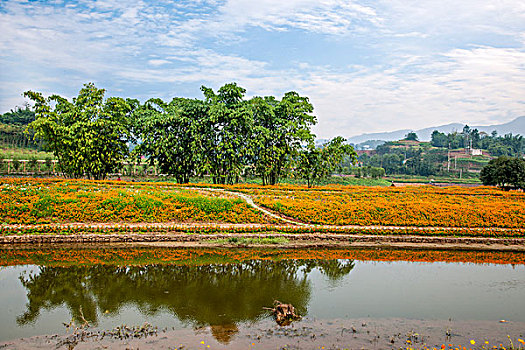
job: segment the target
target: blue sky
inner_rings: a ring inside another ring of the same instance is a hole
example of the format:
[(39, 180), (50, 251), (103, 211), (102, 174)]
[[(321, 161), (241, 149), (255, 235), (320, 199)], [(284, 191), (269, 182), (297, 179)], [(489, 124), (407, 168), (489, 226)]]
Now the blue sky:
[(506, 122), (525, 114), (525, 3), (521, 0), (366, 0), (350, 1), (328, 0), (216, 0), (170, 1), (111, 0), (41, 1), (1, 0), (0, 8), (0, 112), (4, 112), (24, 103), (22, 92), (29, 89), (49, 94), (56, 93), (69, 98), (75, 96), (84, 83), (91, 82), (108, 90), (107, 96), (133, 97), (144, 101), (152, 96), (169, 100), (174, 96), (201, 97), (200, 85), (216, 88), (233, 81), (246, 88), (248, 97), (258, 95), (282, 96), (285, 92), (293, 90), (309, 97), (315, 108), (318, 124), (313, 130), (319, 137), (350, 136), (362, 133), (421, 128), (434, 125), (456, 122), (478, 125)]

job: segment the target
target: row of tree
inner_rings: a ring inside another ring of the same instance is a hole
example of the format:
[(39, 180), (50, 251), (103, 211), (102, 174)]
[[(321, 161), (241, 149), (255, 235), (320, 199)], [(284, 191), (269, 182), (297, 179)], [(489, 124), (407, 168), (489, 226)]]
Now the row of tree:
[(38, 139), (42, 140), (58, 160), (61, 168), (65, 175), (76, 178), (85, 176), (95, 179), (102, 179), (119, 168), (122, 161), (130, 156), (130, 145), (136, 145), (131, 154), (135, 156), (144, 156), (153, 164), (158, 165), (163, 173), (173, 175), (179, 183), (188, 182), (191, 176), (209, 174), (215, 183), (231, 184), (239, 180), (241, 175), (251, 174), (260, 176), (264, 184), (276, 184), (287, 171), (292, 170), (299, 176), (307, 180), (309, 185), (334, 171), (345, 157), (350, 157), (352, 163), (357, 157), (352, 147), (345, 144), (343, 137), (337, 137), (319, 148), (314, 147), (314, 136), (310, 127), (316, 123), (312, 105), (307, 98), (293, 92), (288, 92), (279, 100), (272, 96), (244, 99), (246, 90), (234, 83), (224, 85), (216, 92), (206, 87), (201, 87), (205, 99), (174, 98), (169, 103), (155, 97), (142, 104), (137, 100), (114, 97), (104, 99), (105, 90), (96, 88), (92, 83), (84, 85), (72, 102), (56, 94), (46, 98), (39, 92), (27, 91), (24, 95), (34, 101), (35, 120), (28, 125)]
[(28, 148), (40, 150), (42, 149), (42, 143), (34, 140), (31, 133), (26, 131), (26, 126), (30, 123), (35, 120), (35, 114), (27, 104), (23, 109), (18, 107), (11, 111), (0, 115), (0, 145), (12, 148)]
[(470, 148), (487, 150), (493, 157), (505, 156), (516, 157), (524, 154), (525, 150), (525, 138), (520, 135), (513, 135), (510, 133), (500, 137), (495, 130), (490, 135), (471, 128), (466, 125), (461, 133), (455, 132), (446, 134), (435, 130), (431, 136), (431, 145), (437, 147), (454, 149), (461, 148)]

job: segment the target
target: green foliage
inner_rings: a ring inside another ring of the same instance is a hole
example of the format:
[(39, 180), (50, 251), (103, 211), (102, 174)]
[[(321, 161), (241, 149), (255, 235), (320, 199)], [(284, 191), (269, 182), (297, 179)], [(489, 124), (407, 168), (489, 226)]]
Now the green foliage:
[(34, 170), (36, 167), (38, 163), (37, 159), (33, 157), (28, 161), (28, 167), (32, 170)]
[(162, 173), (175, 176), (178, 183), (187, 183), (189, 179), (203, 164), (203, 155), (201, 135), (203, 121), (207, 118), (207, 106), (203, 101), (179, 98), (175, 98), (168, 104), (159, 99), (151, 99), (135, 110), (134, 114), (136, 121), (135, 132), (140, 136), (142, 143), (134, 149), (135, 153), (146, 155), (152, 163), (156, 162), (159, 166)]
[(299, 152), (296, 170), (298, 176), (306, 180), (308, 187), (311, 187), (313, 183), (330, 175), (337, 170), (342, 161), (345, 156), (349, 156), (353, 159), (358, 158), (352, 146), (344, 143), (345, 139), (341, 137), (337, 137), (323, 145), (320, 149), (310, 144)]
[(448, 147), (448, 139), (447, 135), (437, 130), (434, 130), (431, 136), (431, 145), (435, 147)]
[(254, 118), (254, 130), (252, 139), (254, 152), (253, 152), (255, 172), (261, 177), (264, 185), (268, 184), (273, 185), (277, 183), (282, 175), (285, 168), (301, 148), (302, 143), (313, 142), (314, 137), (309, 128), (316, 123), (316, 118), (312, 114), (313, 108), (307, 97), (301, 97), (295, 92), (287, 92), (280, 102), (272, 97), (254, 97), (251, 102)]
[(67, 176), (77, 178), (85, 176), (95, 179), (103, 179), (110, 173), (119, 168), (119, 164), (128, 154), (127, 142), (131, 140), (130, 127), (130, 114), (136, 105), (136, 101), (113, 97), (104, 100), (105, 90), (96, 88), (93, 84), (89, 83), (80, 90), (79, 95), (70, 102), (61, 96), (55, 95), (45, 98), (38, 92), (28, 91), (23, 94), (35, 102), (36, 120), (28, 125), (35, 131), (35, 137), (44, 140), (59, 162), (60, 168)]
[(14, 159), (11, 164), (12, 164), (14, 170), (17, 171), (20, 167), (21, 163), (18, 159)]
[(405, 136), (405, 140), (414, 141), (418, 141), (418, 137), (416, 133), (414, 132), (410, 132), (406, 135)]
[(514, 158), (503, 156), (500, 157), (492, 160), (481, 170), (480, 179), (484, 185), (494, 185), (502, 187), (511, 186), (517, 188), (525, 189), (525, 160), (520, 158)]
[(253, 153), (250, 142), (254, 122), (249, 103), (243, 99), (246, 90), (233, 83), (222, 86), (215, 95), (212, 89), (202, 86), (201, 89), (204, 93), (209, 110), (200, 130), (201, 138), (200, 146), (203, 153), (203, 169), (209, 172), (215, 183), (224, 184), (231, 184), (238, 181), (243, 169), (248, 163), (249, 158)]
[(6, 124), (17, 125), (27, 125), (35, 120), (35, 113), (31, 110), (29, 105), (26, 105), (24, 109), (17, 107), (9, 112), (0, 115), (0, 123)]
[(255, 97), (250, 100), (244, 100), (245, 89), (233, 83), (222, 86), (216, 94), (212, 89), (202, 86), (205, 101), (175, 98), (169, 104), (159, 99), (151, 99), (135, 110), (134, 115), (137, 121), (133, 129), (142, 142), (133, 152), (147, 156), (150, 162), (158, 164), (164, 174), (173, 175), (178, 183), (187, 183), (192, 175), (210, 174), (214, 183), (229, 184), (239, 181), (242, 175), (257, 174), (262, 178), (263, 184), (276, 184), (304, 142), (312, 142), (314, 137), (309, 128), (317, 121), (312, 114), (313, 108), (306, 97), (302, 97), (294, 92), (287, 92), (280, 101), (272, 97)]
[(461, 133), (456, 132), (450, 133), (446, 135), (436, 130), (432, 134), (431, 144), (435, 147), (455, 149), (470, 147), (476, 149), (480, 149), (487, 150), (493, 157), (505, 156), (509, 156), (513, 157), (525, 154), (525, 139), (520, 135), (507, 134), (499, 137), (495, 131), (490, 135), (484, 133), (480, 133), (477, 129), (471, 129), (466, 124)]

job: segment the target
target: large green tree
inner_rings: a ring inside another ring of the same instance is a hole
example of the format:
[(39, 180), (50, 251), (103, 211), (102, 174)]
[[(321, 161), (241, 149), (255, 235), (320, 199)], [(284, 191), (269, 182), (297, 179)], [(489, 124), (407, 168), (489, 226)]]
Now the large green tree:
[(310, 144), (302, 150), (299, 153), (297, 162), (296, 171), (299, 176), (307, 181), (308, 188), (312, 186), (314, 182), (318, 181), (330, 175), (337, 170), (345, 157), (350, 157), (353, 164), (357, 158), (357, 155), (352, 146), (345, 143), (345, 139), (339, 136), (326, 143), (321, 147), (316, 147), (312, 144)]
[(316, 117), (312, 115), (313, 107), (307, 97), (303, 97), (293, 91), (285, 94), (280, 102), (273, 97), (256, 97), (251, 100), (254, 119), (254, 129), (252, 141), (255, 172), (262, 178), (263, 184), (273, 185), (278, 182), (289, 162), (297, 155), (303, 144), (312, 142), (314, 137), (309, 128), (316, 123)]
[(91, 179), (104, 179), (110, 173), (120, 168), (120, 163), (128, 154), (128, 142), (131, 138), (130, 129), (130, 114), (137, 104), (136, 100), (126, 100), (116, 97), (104, 98), (105, 90), (96, 88), (94, 84), (88, 82), (80, 91), (77, 97), (73, 98), (72, 102), (58, 95), (53, 95), (46, 98), (39, 92), (28, 91), (23, 94), (35, 102), (34, 108), (36, 120), (28, 125), (35, 133), (35, 137), (43, 140), (58, 160), (60, 168), (66, 176), (77, 178), (85, 176)]
[(502, 187), (508, 186), (525, 189), (525, 160), (521, 158), (515, 158), (503, 156), (492, 160), (481, 170), (480, 179), (484, 185), (494, 185)]
[(204, 159), (204, 167), (211, 175), (214, 183), (223, 184), (231, 184), (237, 181), (241, 175), (243, 170), (248, 164), (250, 158), (253, 154), (250, 141), (253, 128), (253, 115), (249, 103), (243, 99), (246, 90), (235, 83), (231, 83), (223, 86), (215, 93), (212, 89), (202, 86), (202, 90), (209, 108), (205, 119), (201, 125), (201, 141), (200, 146), (203, 151)]
[(156, 162), (163, 173), (173, 175), (179, 183), (188, 183), (191, 175), (195, 175), (202, 168), (204, 156), (202, 148), (202, 124), (207, 118), (208, 107), (203, 101), (181, 98), (174, 98), (170, 103), (166, 103), (160, 99), (151, 99), (135, 110), (136, 124), (136, 133), (140, 136), (141, 142), (134, 152), (147, 156), (151, 162)]

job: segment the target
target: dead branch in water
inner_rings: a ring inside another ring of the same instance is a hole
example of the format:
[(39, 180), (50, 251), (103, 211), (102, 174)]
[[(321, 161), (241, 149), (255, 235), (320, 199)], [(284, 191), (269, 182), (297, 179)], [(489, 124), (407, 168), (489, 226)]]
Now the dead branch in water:
[(277, 323), (281, 326), (285, 326), (290, 324), (294, 321), (301, 319), (301, 317), (295, 313), (295, 308), (290, 304), (285, 304), (279, 301), (275, 300), (274, 303), (274, 307), (270, 308), (264, 307), (265, 310), (271, 311)]

